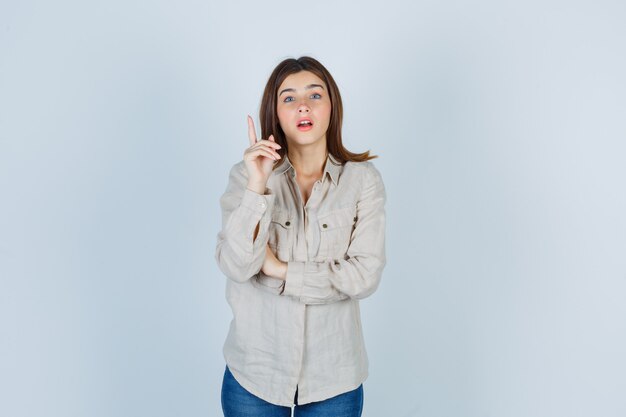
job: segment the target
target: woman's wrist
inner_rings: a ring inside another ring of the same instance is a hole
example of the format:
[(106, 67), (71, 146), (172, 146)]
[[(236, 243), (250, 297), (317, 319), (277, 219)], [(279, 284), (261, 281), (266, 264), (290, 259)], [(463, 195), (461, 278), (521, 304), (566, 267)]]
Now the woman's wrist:
[(266, 185), (266, 183), (258, 183), (248, 182), (247, 187), (247, 189), (262, 195), (265, 193)]

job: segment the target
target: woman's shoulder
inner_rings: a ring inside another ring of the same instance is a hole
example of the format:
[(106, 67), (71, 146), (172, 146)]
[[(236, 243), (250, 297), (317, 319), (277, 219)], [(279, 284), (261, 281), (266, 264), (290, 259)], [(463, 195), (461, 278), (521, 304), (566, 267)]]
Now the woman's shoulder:
[(231, 170), (234, 171), (242, 173), (247, 173), (246, 165), (245, 164), (245, 160), (242, 159), (232, 165)]
[(245, 163), (246, 162), (242, 159), (232, 165), (229, 171), (229, 176), (230, 174), (231, 179), (237, 179), (241, 181), (242, 180), (247, 179), (248, 174), (247, 169)]
[(344, 164), (344, 168), (345, 170), (349, 170), (357, 172), (367, 172), (368, 170), (375, 169), (374, 163), (371, 161), (346, 161)]
[(350, 177), (359, 177), (363, 182), (372, 181), (382, 181), (382, 176), (380, 170), (376, 167), (375, 163), (370, 160), (366, 161), (346, 161), (343, 168), (344, 172)]

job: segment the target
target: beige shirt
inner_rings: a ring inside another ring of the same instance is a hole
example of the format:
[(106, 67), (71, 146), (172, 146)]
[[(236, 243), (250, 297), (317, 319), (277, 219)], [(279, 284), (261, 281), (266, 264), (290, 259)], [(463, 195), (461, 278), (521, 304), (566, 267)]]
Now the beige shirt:
[[(320, 401), (357, 388), (368, 377), (368, 358), (364, 344), (359, 305), (359, 300), (371, 295), (378, 287), (386, 261), (385, 248), (385, 208), (386, 194), (381, 175), (372, 162), (348, 162), (341, 166), (332, 155), (328, 157), (322, 179), (316, 182), (305, 206), (296, 179), (296, 171), (285, 155), (285, 161), (269, 177), (264, 196), (247, 189), (247, 171), (243, 160), (231, 167), (227, 188), (220, 200), (222, 215), (222, 230), (218, 233), (215, 258), (221, 270), (226, 276), (226, 298), (234, 314), (223, 349), (224, 358), (236, 380), (249, 392), (273, 404), (291, 406), (298, 388), (298, 404)], [(266, 275), (261, 271), (268, 242), (278, 259), (288, 263), (286, 281)], [(257, 223), (259, 227), (257, 238), (253, 238)]]

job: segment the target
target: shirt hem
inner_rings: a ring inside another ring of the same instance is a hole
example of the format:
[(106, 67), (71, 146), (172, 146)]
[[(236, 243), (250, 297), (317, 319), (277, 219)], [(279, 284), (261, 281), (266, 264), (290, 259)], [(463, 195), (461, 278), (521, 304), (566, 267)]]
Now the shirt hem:
[(284, 402), (279, 400), (272, 397), (269, 397), (259, 391), (254, 384), (237, 371), (229, 366), (230, 371), (237, 381), (241, 386), (252, 394), (261, 399), (275, 405), (290, 407), (294, 406), (293, 400), (290, 402)]
[[(365, 372), (357, 383), (344, 386), (340, 388), (335, 388), (317, 392), (313, 395), (306, 395), (301, 397), (299, 391), (297, 401), (299, 406), (315, 402), (323, 401), (353, 390), (357, 388), (367, 380), (369, 373)], [(293, 399), (287, 402), (276, 399), (260, 392), (255, 385), (239, 372), (229, 366), (230, 371), (240, 385), (249, 392), (259, 398), (272, 404), (280, 406), (292, 407), (296, 404)]]
[(366, 381), (368, 377), (367, 371), (359, 380), (360, 381), (355, 384), (348, 385), (344, 387), (331, 389), (315, 393), (315, 395), (308, 395), (300, 398), (300, 392), (298, 392), (298, 405), (303, 405), (315, 402), (323, 401), (353, 390), (357, 388)]

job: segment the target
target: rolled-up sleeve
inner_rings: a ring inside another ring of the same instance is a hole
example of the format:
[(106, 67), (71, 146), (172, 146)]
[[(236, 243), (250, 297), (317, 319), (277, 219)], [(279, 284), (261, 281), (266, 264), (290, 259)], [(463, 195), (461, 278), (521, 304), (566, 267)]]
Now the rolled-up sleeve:
[[(247, 173), (245, 165), (242, 161), (233, 166), (230, 172), (228, 184), (226, 190), (220, 199), (220, 203), (222, 219), (222, 228), (217, 236), (215, 258), (220, 269), (229, 279), (238, 282), (244, 282), (257, 274), (261, 269), (265, 256), (265, 249), (268, 239), (268, 230), (275, 197), (270, 189), (266, 188), (263, 196), (247, 188)], [(259, 225), (259, 231), (255, 240), (254, 235), (257, 224)]]
[(329, 259), (323, 262), (305, 261), (289, 261), (287, 267), (286, 281), (281, 295), (294, 297), (306, 304), (326, 304), (350, 298), (361, 299), (371, 295), (379, 285), (386, 261), (385, 242), (385, 211), (386, 193), (380, 172), (370, 163), (364, 173), (361, 194), (357, 204), (357, 221), (347, 253), (347, 259)]

